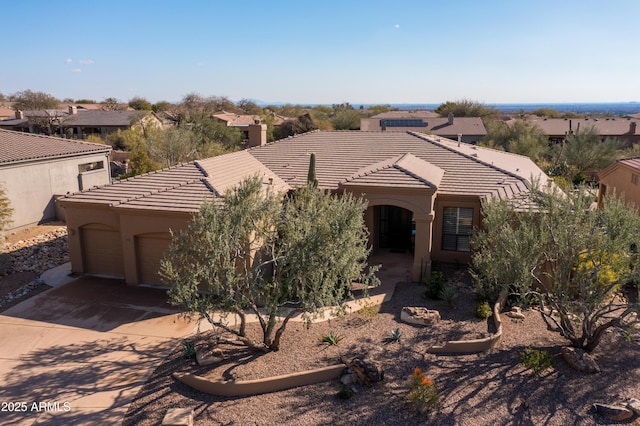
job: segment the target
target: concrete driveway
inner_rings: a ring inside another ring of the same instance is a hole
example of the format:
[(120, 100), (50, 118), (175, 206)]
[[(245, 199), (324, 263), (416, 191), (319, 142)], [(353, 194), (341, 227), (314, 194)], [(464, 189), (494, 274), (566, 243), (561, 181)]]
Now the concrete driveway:
[(113, 425), (121, 423), (128, 406), (154, 369), (160, 364), (168, 352), (180, 339), (195, 333), (196, 324), (179, 318), (176, 310), (167, 304), (165, 290), (128, 287), (118, 281), (83, 277), (67, 282), (68, 264), (42, 275), (46, 282), (56, 287), (29, 299), (3, 312), (0, 317), (0, 425), (30, 425), (34, 424), (61, 425)]

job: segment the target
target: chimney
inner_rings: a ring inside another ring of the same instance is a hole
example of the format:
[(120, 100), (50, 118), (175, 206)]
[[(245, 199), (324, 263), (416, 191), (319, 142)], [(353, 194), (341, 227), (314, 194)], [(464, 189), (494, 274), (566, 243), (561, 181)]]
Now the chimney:
[(266, 145), (267, 139), (267, 124), (260, 124), (260, 120), (255, 120), (255, 124), (248, 125), (248, 147), (262, 146)]
[(454, 120), (454, 115), (451, 111), (448, 115), (448, 124), (451, 125), (453, 124)]
[(19, 110), (16, 110), (15, 113), (15, 118), (18, 119), (24, 119), (24, 115), (23, 111)]
[(633, 135), (636, 133), (637, 125), (638, 124), (634, 121), (631, 121), (630, 124), (629, 129), (629, 133)]
[(69, 113), (70, 115), (74, 115), (77, 114), (77, 106), (70, 105), (68, 108)]

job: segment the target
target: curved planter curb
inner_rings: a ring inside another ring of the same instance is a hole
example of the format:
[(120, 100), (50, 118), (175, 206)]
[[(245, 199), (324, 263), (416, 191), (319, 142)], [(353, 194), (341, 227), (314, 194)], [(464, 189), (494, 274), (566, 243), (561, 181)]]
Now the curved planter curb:
[(342, 375), (346, 367), (343, 363), (317, 369), (254, 380), (238, 381), (213, 381), (197, 375), (173, 373), (173, 377), (183, 383), (195, 389), (205, 393), (220, 396), (245, 396), (265, 393), (289, 389), (295, 387), (318, 383), (338, 378)]
[(433, 346), (426, 351), (430, 353), (478, 353), (487, 351), (495, 348), (500, 344), (502, 337), (502, 321), (499, 313), (507, 297), (507, 291), (502, 291), (497, 301), (494, 305), (493, 308), (494, 323), (496, 327), (496, 332), (487, 338), (455, 341), (447, 341), (444, 345), (438, 346)]

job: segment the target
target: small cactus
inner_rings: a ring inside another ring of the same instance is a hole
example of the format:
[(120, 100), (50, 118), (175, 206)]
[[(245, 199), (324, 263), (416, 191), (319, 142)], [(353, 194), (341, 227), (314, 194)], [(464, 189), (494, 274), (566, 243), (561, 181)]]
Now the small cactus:
[(402, 335), (402, 331), (398, 328), (396, 328), (391, 331), (391, 341), (396, 342), (398, 342), (400, 339)]

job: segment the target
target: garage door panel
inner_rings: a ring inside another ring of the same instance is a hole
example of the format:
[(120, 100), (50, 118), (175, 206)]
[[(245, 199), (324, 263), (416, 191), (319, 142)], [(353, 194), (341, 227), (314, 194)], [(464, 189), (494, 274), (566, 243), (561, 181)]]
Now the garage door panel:
[(164, 285), (158, 273), (160, 262), (171, 241), (171, 233), (160, 233), (141, 235), (135, 236), (135, 249), (139, 283), (143, 284), (160, 285)]
[(83, 259), (83, 270), (85, 274), (88, 274), (111, 277), (124, 278), (124, 270), (121, 239), (119, 232), (103, 225), (90, 225), (80, 228)]

